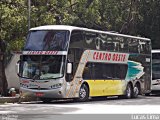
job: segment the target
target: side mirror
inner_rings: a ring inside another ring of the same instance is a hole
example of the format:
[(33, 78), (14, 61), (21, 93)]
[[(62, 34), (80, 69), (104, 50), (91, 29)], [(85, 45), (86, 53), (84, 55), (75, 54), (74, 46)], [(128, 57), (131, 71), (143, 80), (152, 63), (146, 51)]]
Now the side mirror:
[(19, 70), (20, 62), (19, 60), (16, 64), (15, 69), (18, 76), (19, 76)]
[(67, 74), (71, 74), (72, 72), (72, 63), (67, 63)]

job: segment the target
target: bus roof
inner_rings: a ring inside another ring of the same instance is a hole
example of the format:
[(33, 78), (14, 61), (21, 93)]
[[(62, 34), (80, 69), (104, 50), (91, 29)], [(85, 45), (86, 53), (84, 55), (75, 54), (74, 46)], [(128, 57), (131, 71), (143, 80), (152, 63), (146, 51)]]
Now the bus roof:
[(120, 34), (107, 31), (103, 31), (90, 29), (86, 28), (73, 26), (65, 25), (44, 25), (46, 26), (41, 26), (29, 29), (32, 31), (33, 30), (67, 30), (71, 32), (73, 30), (80, 30), (94, 32), (103, 33), (111, 35), (121, 36), (122, 37), (126, 37), (138, 39), (146, 40), (150, 41), (150, 39), (146, 38), (133, 36), (129, 35)]
[(152, 53), (160, 53), (160, 49), (154, 49), (153, 51), (152, 49)]

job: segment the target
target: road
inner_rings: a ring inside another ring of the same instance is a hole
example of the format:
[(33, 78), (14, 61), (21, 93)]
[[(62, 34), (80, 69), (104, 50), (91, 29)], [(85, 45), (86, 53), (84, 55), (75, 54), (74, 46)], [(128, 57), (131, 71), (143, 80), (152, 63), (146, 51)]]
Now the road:
[[(27, 120), (34, 118), (34, 120), (39, 120), (44, 119), (49, 120), (57, 115), (68, 114), (160, 114), (160, 95), (153, 95), (151, 96), (139, 96), (138, 98), (134, 99), (118, 99), (117, 97), (113, 97), (100, 99), (93, 99), (87, 102), (74, 102), (70, 100), (64, 101), (53, 101), (50, 103), (45, 104), (40, 101), (34, 102), (28, 102), (19, 104), (15, 103), (9, 103), (1, 104), (0, 107), (0, 114), (5, 115), (16, 115), (13, 117), (17, 117), (19, 118), (23, 117)], [(2, 119), (5, 120), (7, 119)]]

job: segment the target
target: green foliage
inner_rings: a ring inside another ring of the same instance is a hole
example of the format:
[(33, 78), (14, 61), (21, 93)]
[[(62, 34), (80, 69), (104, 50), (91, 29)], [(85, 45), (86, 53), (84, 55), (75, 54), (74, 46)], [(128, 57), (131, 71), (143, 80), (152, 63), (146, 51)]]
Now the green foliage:
[(18, 50), (20, 49), (16, 47), (16, 48), (12, 47), (15, 45), (12, 43), (17, 43), (17, 40), (22, 43), (19, 45), (22, 45), (23, 37), (26, 35), (27, 31), (27, 16), (26, 18), (27, 12), (27, 8), (24, 4), (23, 0), (17, 0), (13, 1), (7, 0), (3, 0), (5, 1), (1, 1), (1, 19), (0, 17), (1, 25), (0, 23), (1, 31), (1, 35), (0, 39), (3, 40), (5, 40), (8, 44), (9, 42), (9, 46), (11, 46), (11, 48), (14, 48), (14, 50)]
[(139, 20), (137, 29), (139, 34), (141, 35), (152, 39), (152, 42), (153, 48), (157, 48), (160, 49), (160, 41), (159, 43), (160, 37), (160, 1), (158, 0), (141, 0), (141, 6), (139, 10), (140, 12), (141, 19)]
[[(153, 48), (158, 48), (160, 45), (159, 41), (160, 37), (160, 0), (31, 0), (31, 27), (34, 27), (42, 25), (53, 24), (63, 24), (79, 26), (97, 29), (101, 30), (116, 31), (124, 34), (139, 35), (139, 36), (151, 38), (153, 42)], [(0, 38), (1, 40), (5, 40), (9, 45), (8, 49), (15, 50), (19, 50), (23, 47), (24, 43), (24, 37), (26, 36), (28, 29), (28, 0), (0, 0), (0, 15), (1, 13), (0, 24), (1, 31)]]

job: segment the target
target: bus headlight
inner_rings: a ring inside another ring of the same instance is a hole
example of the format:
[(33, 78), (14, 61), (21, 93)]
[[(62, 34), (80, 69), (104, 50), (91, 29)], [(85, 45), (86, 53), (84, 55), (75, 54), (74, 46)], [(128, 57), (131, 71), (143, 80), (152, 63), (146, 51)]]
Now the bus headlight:
[(62, 86), (62, 84), (60, 83), (56, 84), (55, 84), (50, 87), (53, 89), (61, 88)]

